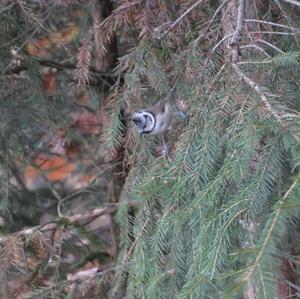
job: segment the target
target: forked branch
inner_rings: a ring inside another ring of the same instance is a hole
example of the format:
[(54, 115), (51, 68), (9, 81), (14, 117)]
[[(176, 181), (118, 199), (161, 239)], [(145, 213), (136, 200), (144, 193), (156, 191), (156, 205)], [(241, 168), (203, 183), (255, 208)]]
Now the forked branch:
[(285, 129), (289, 129), (289, 131), (298, 143), (300, 143), (300, 137), (294, 130), (289, 127), (288, 123), (286, 123), (283, 116), (273, 108), (269, 100), (265, 94), (260, 86), (243, 72), (240, 68), (238, 64), (239, 54), (239, 47), (238, 43), (240, 36), (243, 24), (244, 14), (245, 0), (239, 0), (239, 5), (237, 10), (236, 21), (236, 28), (232, 39), (230, 44), (231, 54), (231, 61), (232, 67), (238, 77), (256, 92), (266, 108), (271, 115), (277, 120), (281, 127)]

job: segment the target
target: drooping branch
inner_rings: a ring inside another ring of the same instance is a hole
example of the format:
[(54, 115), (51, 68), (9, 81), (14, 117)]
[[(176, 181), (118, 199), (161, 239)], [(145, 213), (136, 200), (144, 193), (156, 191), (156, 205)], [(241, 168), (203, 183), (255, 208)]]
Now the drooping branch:
[[(298, 143), (300, 142), (300, 138), (292, 127), (286, 121), (285, 116), (276, 110), (261, 84), (255, 82), (255, 80), (245, 73), (239, 64), (240, 54), (240, 40), (243, 36), (247, 36), (248, 32), (242, 32), (245, 17), (243, 12), (245, 5), (245, 0), (238, 0), (238, 6), (233, 5), (228, 7), (227, 16), (224, 17), (223, 27), (224, 31), (224, 36), (227, 37), (233, 34), (232, 42), (226, 41), (225, 55), (229, 58), (229, 64), (234, 75), (238, 77), (242, 82), (249, 86), (251, 90), (257, 94), (259, 99), (263, 104), (265, 109), (279, 124), (283, 129), (288, 130)], [(253, 280), (254, 274), (257, 273), (259, 267), (269, 245), (271, 240), (273, 239), (274, 231), (278, 224), (279, 217), (282, 210), (281, 205), (274, 213), (274, 216), (263, 243), (260, 247), (258, 254), (256, 255), (255, 262), (249, 267), (242, 280), (245, 284), (244, 291), (243, 291), (245, 299), (253, 299), (257, 298), (257, 281)], [(243, 247), (247, 247), (254, 248), (255, 244), (252, 240), (257, 233), (257, 224), (256, 220), (245, 222), (244, 230), (247, 234), (248, 243), (246, 246), (240, 245)], [(285, 201), (295, 187), (295, 182), (285, 194), (282, 201)], [(268, 46), (273, 48), (272, 44), (261, 39), (259, 43), (269, 43)], [(265, 53), (255, 46), (261, 53)], [(247, 45), (247, 47), (253, 47), (252, 43), (251, 45)], [(276, 51), (281, 51), (280, 49), (276, 49)], [(258, 157), (261, 155), (257, 152)], [(259, 39), (255, 38), (256, 42)]]
[(248, 269), (244, 279), (246, 281), (250, 281), (251, 278), (254, 272), (254, 271), (259, 264), (262, 257), (272, 237), (274, 230), (276, 224), (277, 224), (280, 214), (281, 213), (283, 209), (283, 205), (285, 201), (290, 195), (294, 189), (298, 182), (297, 178), (285, 193), (281, 201), (280, 202), (279, 208), (274, 212), (274, 218), (273, 218), (269, 229), (265, 239), (262, 245), (252, 266)]

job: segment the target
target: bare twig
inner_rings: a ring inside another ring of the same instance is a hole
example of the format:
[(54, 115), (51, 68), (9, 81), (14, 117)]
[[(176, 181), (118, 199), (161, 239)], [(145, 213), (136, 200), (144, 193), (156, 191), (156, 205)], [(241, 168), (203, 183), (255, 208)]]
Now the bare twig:
[(276, 31), (250, 31), (247, 33), (252, 34), (268, 34), (283, 35), (300, 35), (300, 31), (296, 32), (292, 32)]
[[(40, 225), (22, 230), (15, 233), (13, 234), (25, 235), (29, 235), (33, 233), (38, 231), (41, 232), (45, 232), (56, 229), (59, 225), (59, 223), (63, 221), (64, 224), (70, 225), (74, 224), (80, 221), (82, 221), (94, 219), (101, 216), (105, 214), (109, 214), (113, 213), (117, 210), (118, 204), (119, 203), (110, 203), (104, 208), (97, 208), (87, 212), (72, 215), (62, 218), (60, 218), (56, 221), (52, 222), (42, 225)], [(4, 241), (7, 238), (11, 236), (12, 235), (10, 235), (6, 237), (0, 237), (0, 242)], [(134, 205), (134, 203), (129, 203), (129, 205)]]
[(285, 25), (272, 22), (263, 20), (251, 19), (246, 19), (243, 21), (248, 22), (252, 22), (268, 25), (274, 26), (287, 29), (292, 31), (299, 31), (299, 29), (297, 30), (297, 28)]
[(216, 50), (222, 43), (234, 35), (232, 34), (230, 34), (224, 37), (215, 45), (211, 51), (211, 54), (213, 54)]
[[(282, 54), (286, 53), (285, 52), (281, 50), (281, 49), (270, 43), (262, 39), (260, 39), (253, 35), (251, 36), (250, 34), (246, 34), (244, 37), (246, 38), (253, 39), (253, 38), (258, 42), (266, 45), (273, 49)], [(235, 35), (233, 33), (225, 36), (215, 45), (211, 51), (211, 54), (213, 54), (220, 45), (224, 42)], [(251, 33), (266, 33), (273, 34), (273, 33), (289, 35), (296, 35), (296, 33), (278, 32), (266, 32), (260, 31), (258, 32), (248, 32)]]
[(239, 65), (248, 65), (252, 64), (254, 65), (261, 64), (265, 64), (267, 63), (263, 61), (259, 62), (261, 61), (240, 61), (236, 63)]
[[(277, 51), (282, 54), (286, 53), (280, 49), (272, 44), (262, 39), (256, 38), (255, 36), (255, 40), (257, 40), (259, 42), (267, 45), (271, 48)], [(252, 37), (253, 39), (253, 36)]]
[(79, 280), (83, 280), (104, 275), (107, 273), (117, 270), (120, 267), (115, 266), (115, 267), (108, 268), (102, 271), (100, 271), (98, 267), (96, 267), (86, 270), (79, 271), (73, 274), (68, 274), (67, 276), (67, 280), (71, 282), (75, 282)]
[(252, 48), (257, 50), (269, 58), (271, 58), (271, 56), (262, 48), (257, 45), (253, 44), (248, 44), (250, 45), (245, 45), (240, 47), (241, 50), (244, 49)]
[[(181, 15), (176, 19), (168, 29), (161, 34), (160, 34), (158, 38), (159, 40), (163, 38), (169, 32), (181, 22), (185, 16), (186, 16), (194, 9), (199, 5), (206, 1), (207, 0), (199, 0), (196, 2), (190, 7)], [(158, 28), (155, 28), (154, 31), (158, 31)]]

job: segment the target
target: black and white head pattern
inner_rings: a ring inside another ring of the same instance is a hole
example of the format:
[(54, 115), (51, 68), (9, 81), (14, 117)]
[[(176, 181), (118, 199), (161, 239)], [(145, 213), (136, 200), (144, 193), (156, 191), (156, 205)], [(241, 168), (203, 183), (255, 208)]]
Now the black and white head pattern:
[(141, 134), (150, 134), (154, 131), (156, 124), (156, 120), (154, 115), (152, 112), (144, 111), (140, 111), (138, 112), (134, 112), (132, 115), (132, 121), (134, 122), (137, 129)]

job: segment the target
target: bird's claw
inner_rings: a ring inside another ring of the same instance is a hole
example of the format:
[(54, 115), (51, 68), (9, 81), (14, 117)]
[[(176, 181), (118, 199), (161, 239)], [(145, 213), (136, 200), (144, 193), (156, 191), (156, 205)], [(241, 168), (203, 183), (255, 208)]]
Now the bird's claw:
[(167, 158), (168, 157), (169, 149), (167, 145), (165, 143), (163, 146), (162, 153), (163, 157)]

